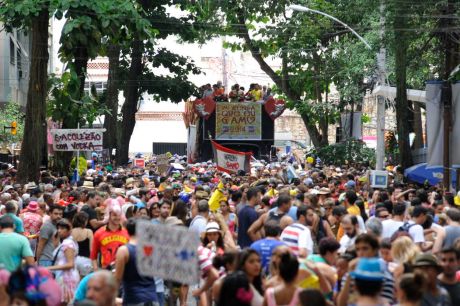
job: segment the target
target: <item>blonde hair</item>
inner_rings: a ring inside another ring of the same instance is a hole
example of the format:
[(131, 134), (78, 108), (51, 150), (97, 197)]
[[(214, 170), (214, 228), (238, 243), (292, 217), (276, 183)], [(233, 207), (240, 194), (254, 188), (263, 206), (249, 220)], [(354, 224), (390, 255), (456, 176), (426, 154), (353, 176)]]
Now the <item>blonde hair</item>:
[(421, 251), (417, 245), (412, 241), (412, 239), (406, 236), (403, 236), (396, 239), (392, 244), (391, 250), (391, 254), (394, 260), (402, 265), (404, 263), (413, 264), (417, 255), (421, 253)]

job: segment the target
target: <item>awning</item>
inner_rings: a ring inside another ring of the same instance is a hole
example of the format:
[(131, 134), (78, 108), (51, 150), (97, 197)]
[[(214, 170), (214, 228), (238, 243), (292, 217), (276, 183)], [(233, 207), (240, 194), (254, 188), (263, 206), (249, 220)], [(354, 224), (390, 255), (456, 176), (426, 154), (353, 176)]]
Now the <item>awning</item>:
[[(376, 96), (380, 96), (393, 100), (396, 98), (396, 87), (379, 85), (381, 86), (376, 86), (372, 92), (372, 95)], [(422, 103), (426, 103), (426, 91), (410, 89), (407, 89), (407, 98), (408, 100), (417, 102)]]

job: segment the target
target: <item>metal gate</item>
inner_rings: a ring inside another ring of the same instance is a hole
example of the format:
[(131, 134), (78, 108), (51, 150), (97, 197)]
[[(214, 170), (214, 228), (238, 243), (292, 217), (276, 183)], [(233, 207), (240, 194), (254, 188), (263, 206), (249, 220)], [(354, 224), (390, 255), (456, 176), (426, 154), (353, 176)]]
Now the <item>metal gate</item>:
[(152, 151), (154, 155), (163, 154), (169, 152), (172, 154), (185, 155), (186, 155), (187, 145), (187, 143), (153, 143), (153, 147)]

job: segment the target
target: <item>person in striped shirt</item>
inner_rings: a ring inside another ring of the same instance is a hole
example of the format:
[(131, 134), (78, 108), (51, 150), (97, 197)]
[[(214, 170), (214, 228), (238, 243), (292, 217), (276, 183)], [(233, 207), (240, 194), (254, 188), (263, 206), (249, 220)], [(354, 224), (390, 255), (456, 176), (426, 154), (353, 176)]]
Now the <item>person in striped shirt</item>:
[(207, 300), (211, 296), (207, 294), (209, 289), (210, 289), (215, 281), (219, 278), (219, 274), (217, 270), (213, 267), (212, 262), (212, 251), (204, 246), (199, 246), (197, 251), (198, 257), (199, 268), (201, 273), (201, 279), (200, 286), (196, 289), (192, 291), (192, 295), (198, 299), (197, 305), (209, 305), (211, 301)]
[(284, 242), (292, 251), (295, 255), (301, 258), (305, 258), (313, 252), (313, 241), (311, 236), (311, 232), (307, 225), (313, 221), (314, 216), (314, 212), (306, 206), (300, 206), (297, 211), (297, 222), (290, 225), (284, 229), (279, 239)]

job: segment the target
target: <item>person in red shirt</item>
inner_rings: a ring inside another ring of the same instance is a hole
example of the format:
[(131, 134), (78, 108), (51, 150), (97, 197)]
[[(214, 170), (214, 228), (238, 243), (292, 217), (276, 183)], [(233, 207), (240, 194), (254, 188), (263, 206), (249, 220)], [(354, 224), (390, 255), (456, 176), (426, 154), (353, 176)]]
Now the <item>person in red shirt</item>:
[(98, 270), (98, 262), (97, 260), (99, 252), (101, 254), (100, 259), (100, 266), (105, 269), (109, 268), (112, 263), (115, 262), (116, 257), (116, 253), (119, 247), (126, 244), (129, 240), (128, 232), (121, 226), (122, 218), (122, 211), (120, 207), (115, 205), (107, 208), (109, 211), (109, 215), (108, 224), (100, 228), (95, 232), (90, 257), (93, 263), (94, 270)]

